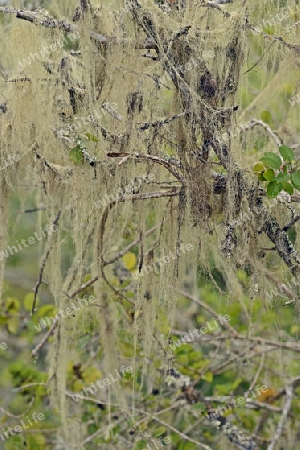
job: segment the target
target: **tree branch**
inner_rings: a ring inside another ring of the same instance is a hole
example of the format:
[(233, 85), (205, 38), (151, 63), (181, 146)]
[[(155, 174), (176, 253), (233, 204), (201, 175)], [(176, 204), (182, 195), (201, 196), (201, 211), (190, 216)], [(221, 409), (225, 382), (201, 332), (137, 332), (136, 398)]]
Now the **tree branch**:
[[(181, 182), (183, 186), (187, 186), (187, 182), (186, 180), (173, 166), (171, 162), (166, 161), (163, 159), (159, 157), (151, 155), (146, 154), (142, 154), (135, 152), (130, 153), (128, 152), (117, 153), (111, 152), (112, 153), (107, 153), (107, 156), (112, 157), (126, 157), (126, 159), (130, 158), (134, 158), (144, 160), (150, 160), (165, 167), (171, 174)], [(122, 162), (122, 160), (119, 164), (119, 166)], [(128, 196), (130, 197), (125, 197), (128, 198), (133, 196)]]
[[(49, 28), (55, 28), (70, 33), (78, 33), (78, 29), (74, 25), (67, 22), (63, 20), (59, 20), (55, 19), (48, 14), (44, 14), (38, 11), (26, 11), (10, 7), (0, 7), (0, 12), (7, 14), (15, 14), (17, 19), (28, 21), (36, 25), (40, 25)], [(94, 31), (88, 31), (91, 38), (100, 43), (106, 43), (110, 41), (116, 40), (116, 38), (103, 35)]]

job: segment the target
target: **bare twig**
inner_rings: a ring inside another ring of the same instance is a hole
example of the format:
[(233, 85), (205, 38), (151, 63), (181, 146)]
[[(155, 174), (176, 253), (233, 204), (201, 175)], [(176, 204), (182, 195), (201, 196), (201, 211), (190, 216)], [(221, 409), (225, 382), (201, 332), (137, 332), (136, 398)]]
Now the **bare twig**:
[(291, 218), (291, 221), (283, 227), (283, 231), (287, 231), (300, 219), (300, 215), (296, 215), (292, 220)]
[(150, 123), (151, 122), (145, 123), (141, 126), (137, 127), (138, 130), (144, 131), (152, 127), (160, 127), (164, 125), (172, 122), (179, 118), (183, 117), (188, 113), (187, 111), (182, 113), (176, 114), (168, 118), (162, 120), (158, 120), (154, 122)]
[[(203, 302), (194, 297), (186, 292), (182, 290), (179, 290), (179, 293), (199, 306), (207, 311), (214, 317), (217, 319), (220, 319), (220, 315), (219, 315), (211, 308)], [(237, 337), (238, 335), (237, 331), (230, 325), (224, 320), (220, 320), (220, 325), (232, 333), (234, 337)]]
[(259, 367), (250, 386), (244, 395), (245, 395), (246, 399), (256, 384), (260, 374), (263, 368), (264, 364), (265, 357), (265, 353), (264, 350), (261, 354), (261, 359)]
[[(31, 315), (33, 315), (35, 311), (35, 309), (37, 298), (38, 289), (42, 283), (42, 278), (46, 263), (47, 260), (49, 256), (51, 249), (51, 247), (49, 247), (42, 263), (41, 269), (39, 273), (39, 277), (34, 290), (34, 298), (32, 306)], [(57, 226), (58, 221), (61, 214), (61, 211), (58, 211), (57, 215), (53, 222), (53, 226)]]
[(293, 387), (291, 384), (286, 387), (286, 400), (283, 409), (282, 415), (280, 420), (275, 431), (273, 438), (270, 445), (269, 445), (267, 450), (274, 450), (275, 446), (283, 432), (283, 430), (287, 417), (292, 405), (293, 395)]
[[(110, 265), (120, 258), (129, 251), (135, 246), (139, 243), (139, 239), (137, 239), (134, 241), (122, 250), (115, 255), (115, 256), (108, 260), (104, 260), (104, 266)], [(69, 297), (69, 298), (73, 298), (78, 294), (88, 287), (95, 283), (99, 278), (97, 275), (90, 280), (78, 287)], [(161, 224), (160, 224), (153, 227), (145, 232), (145, 236), (147, 236), (154, 232), (155, 230), (161, 226)]]
[(82, 291), (96, 282), (99, 278), (100, 277), (96, 276), (91, 279), (77, 288), (69, 297), (69, 298), (73, 298)]
[(276, 143), (277, 147), (278, 146), (282, 145), (282, 140), (275, 131), (272, 130), (267, 124), (260, 120), (253, 119), (248, 123), (241, 129), (241, 132), (250, 130), (252, 128), (256, 126), (260, 126), (262, 127), (269, 133)]
[(116, 204), (130, 200), (140, 200), (154, 198), (159, 198), (177, 196), (180, 190), (173, 188), (172, 190), (164, 192), (153, 192), (141, 194), (134, 194), (127, 196), (122, 197), (109, 203), (105, 209), (102, 215), (99, 228), (98, 239), (98, 247), (97, 245), (98, 256), (99, 268), (104, 280), (111, 288), (117, 295), (121, 296), (123, 300), (126, 300), (134, 304), (132, 301), (125, 296), (108, 281), (104, 272), (105, 262), (103, 255), (103, 241), (106, 223), (110, 211)]
[(130, 157), (143, 160), (150, 160), (165, 167), (170, 173), (182, 183), (182, 185), (186, 186), (187, 182), (185, 178), (174, 168), (172, 162), (165, 161), (165, 160), (156, 156), (146, 154), (142, 154), (134, 152), (130, 153), (124, 152), (120, 152), (122, 153), (108, 153), (107, 156), (114, 157)]
[(154, 415), (151, 414), (145, 411), (142, 412), (148, 416), (148, 417), (164, 426), (180, 436), (183, 439), (187, 441), (195, 444), (200, 448), (201, 448), (205, 450), (213, 450), (209, 446), (202, 444), (202, 443), (191, 438), (171, 425), (160, 419)]
[(31, 383), (24, 385), (23, 385), (18, 388), (16, 388), (16, 390), (20, 390), (27, 389), (32, 387), (41, 386), (45, 386), (46, 388), (47, 384), (48, 383), (44, 383), (43, 382), (39, 383)]
[(11, 413), (4, 409), (5, 408), (0, 407), (0, 411), (1, 411), (8, 416), (14, 418), (18, 419), (22, 417), (28, 413), (28, 412), (31, 408), (35, 400), (36, 399), (32, 398), (28, 406), (25, 411), (20, 415), (15, 415)]
[[(284, 39), (280, 36), (273, 35), (266, 33), (261, 29), (260, 29), (249, 23), (245, 25), (253, 31), (262, 35), (268, 39), (268, 40), (272, 39), (271, 43), (267, 48), (265, 52), (247, 71), (243, 73), (243, 75), (247, 74), (249, 72), (255, 67), (264, 59), (265, 55), (276, 42), (280, 42), (288, 48), (292, 50), (297, 54), (300, 54), (300, 46), (292, 44), (290, 44), (283, 40)], [(283, 35), (284, 36), (293, 30), (293, 28), (294, 28), (300, 24), (300, 21), (299, 21), (295, 23), (290, 27), (288, 29)]]
[(36, 357), (36, 356), (41, 349), (46, 343), (53, 333), (59, 322), (60, 317), (57, 315), (48, 332), (47, 333), (37, 346), (36, 346), (34, 350), (32, 350), (32, 357)]
[(46, 210), (46, 207), (44, 206), (40, 206), (42, 207), (31, 209), (21, 211), (17, 211), (19, 214), (30, 213), (36, 212), (42, 210)]

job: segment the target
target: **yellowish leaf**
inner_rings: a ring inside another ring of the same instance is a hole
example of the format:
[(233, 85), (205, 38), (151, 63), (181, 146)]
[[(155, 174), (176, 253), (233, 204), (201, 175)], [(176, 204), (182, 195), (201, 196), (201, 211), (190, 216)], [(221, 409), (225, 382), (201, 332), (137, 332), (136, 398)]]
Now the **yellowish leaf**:
[(91, 383), (97, 380), (102, 378), (102, 372), (97, 369), (92, 367), (88, 367), (83, 373), (83, 377), (85, 382), (87, 383)]
[(136, 265), (136, 257), (134, 253), (130, 252), (129, 252), (124, 255), (123, 256), (123, 262), (127, 270), (132, 270)]
[(209, 371), (205, 372), (202, 376), (202, 380), (203, 379), (208, 382), (211, 383), (213, 380), (213, 373)]

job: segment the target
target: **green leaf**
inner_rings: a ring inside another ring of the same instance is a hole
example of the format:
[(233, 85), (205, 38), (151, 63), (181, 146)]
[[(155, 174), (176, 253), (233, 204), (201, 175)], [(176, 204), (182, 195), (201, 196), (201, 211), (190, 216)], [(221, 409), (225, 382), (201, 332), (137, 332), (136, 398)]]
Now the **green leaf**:
[(70, 150), (69, 155), (70, 160), (76, 164), (80, 164), (78, 163), (82, 162), (83, 158), (82, 152), (80, 147), (79, 145)]
[(263, 177), (267, 180), (270, 181), (274, 181), (275, 179), (275, 173), (273, 169), (270, 168), (268, 169), (263, 173)]
[(280, 146), (279, 147), (279, 151), (284, 161), (286, 161), (290, 162), (295, 159), (295, 155), (293, 150), (287, 146), (286, 145), (282, 145)]
[(136, 294), (135, 292), (131, 291), (127, 291), (126, 293), (126, 297), (130, 299), (130, 298), (134, 298)]
[(202, 380), (203, 379), (208, 382), (211, 383), (212, 383), (213, 379), (213, 373), (209, 371), (205, 372), (202, 376)]
[(88, 140), (96, 142), (99, 142), (99, 139), (95, 136), (92, 134), (88, 133), (84, 133), (85, 135), (88, 139)]
[(269, 198), (273, 198), (277, 197), (280, 192), (281, 192), (282, 188), (282, 183), (278, 183), (277, 181), (273, 181), (269, 183), (267, 187), (267, 194)]
[(136, 445), (134, 450), (145, 450), (148, 444), (147, 441), (143, 440), (139, 441)]
[(274, 169), (278, 169), (281, 167), (282, 163), (282, 161), (280, 157), (274, 153), (270, 152), (265, 152), (263, 157), (260, 160), (269, 166)]
[(264, 177), (263, 173), (258, 173), (257, 176), (258, 176), (258, 180), (261, 181), (267, 181)]
[(294, 193), (294, 189), (292, 185), (288, 182), (287, 181), (283, 181), (282, 184), (283, 189), (289, 194), (292, 195)]
[[(46, 305), (42, 305), (38, 310), (34, 317), (43, 318), (47, 316), (51, 316), (52, 317), (56, 316), (56, 310), (54, 305), (48, 304)], [(30, 309), (31, 311), (31, 308)]]
[(157, 428), (153, 434), (154, 436), (158, 438), (166, 432), (167, 430), (165, 426), (161, 426)]
[(19, 317), (11, 317), (13, 318), (9, 318), (6, 325), (9, 333), (13, 334), (17, 334), (18, 330), (19, 332), (20, 325), (20, 321)]
[(300, 171), (296, 172), (291, 175), (291, 179), (292, 183), (296, 189), (300, 190), (300, 172), (298, 172)]
[(289, 174), (281, 172), (277, 175), (276, 180), (278, 182), (289, 181)]
[(263, 171), (264, 170), (264, 166), (261, 162), (257, 162), (259, 163), (256, 163), (253, 169), (253, 170), (255, 173), (259, 173)]
[(11, 314), (14, 314), (19, 312), (20, 310), (20, 301), (17, 299), (13, 297), (7, 297), (5, 301), (5, 307), (7, 311)]
[(272, 120), (272, 117), (270, 112), (268, 111), (263, 111), (260, 116), (262, 121), (268, 124), (270, 124)]

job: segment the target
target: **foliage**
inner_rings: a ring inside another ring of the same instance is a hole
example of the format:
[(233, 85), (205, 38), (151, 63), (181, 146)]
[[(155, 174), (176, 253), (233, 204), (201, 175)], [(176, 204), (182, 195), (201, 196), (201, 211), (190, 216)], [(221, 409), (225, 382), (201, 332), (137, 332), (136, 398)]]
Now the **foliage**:
[(294, 192), (294, 188), (300, 191), (300, 169), (299, 162), (295, 164), (295, 154), (292, 149), (285, 145), (279, 145), (279, 151), (281, 158), (275, 152), (265, 152), (263, 157), (259, 159), (262, 163), (258, 163), (254, 166), (254, 170), (257, 174), (259, 181), (268, 181), (267, 186), (267, 194), (269, 198), (276, 198), (282, 190), (286, 191), (291, 196)]

